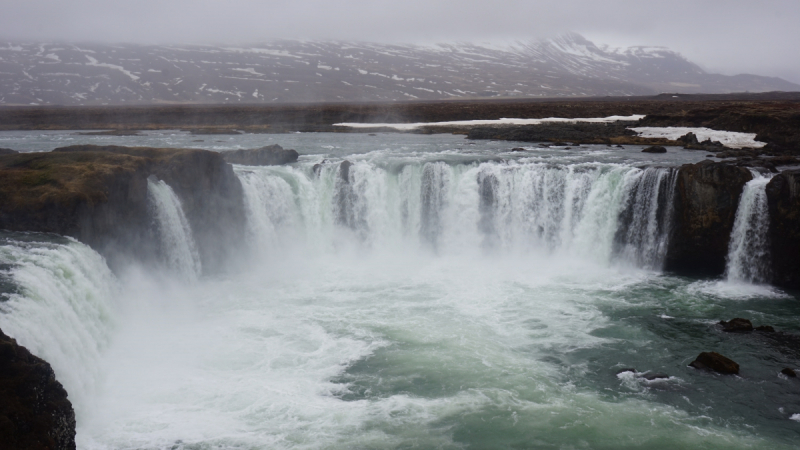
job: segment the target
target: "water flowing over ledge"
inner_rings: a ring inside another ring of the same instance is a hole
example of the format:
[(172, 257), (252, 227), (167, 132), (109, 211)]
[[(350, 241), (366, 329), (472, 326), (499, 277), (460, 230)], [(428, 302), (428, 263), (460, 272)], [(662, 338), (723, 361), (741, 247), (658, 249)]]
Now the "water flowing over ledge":
[(666, 252), (672, 214), (672, 201), (676, 170), (667, 168), (636, 168), (628, 166), (603, 164), (552, 165), (537, 163), (485, 163), (469, 165), (438, 162), (387, 167), (365, 161), (353, 163), (347, 161), (311, 167), (271, 167), (265, 168), (237, 167), (236, 172), (244, 187), (251, 234), (263, 245), (267, 242), (281, 242), (287, 234), (298, 237), (319, 251), (331, 250), (342, 232), (377, 251), (411, 246), (444, 254), (495, 252), (522, 254), (532, 251), (580, 256), (604, 263), (619, 260), (634, 266), (660, 270)]

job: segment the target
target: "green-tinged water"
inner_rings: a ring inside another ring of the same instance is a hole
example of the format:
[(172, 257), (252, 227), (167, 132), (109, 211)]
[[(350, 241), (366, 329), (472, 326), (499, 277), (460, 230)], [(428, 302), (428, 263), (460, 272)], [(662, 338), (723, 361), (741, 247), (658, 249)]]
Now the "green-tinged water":
[[(303, 155), (297, 165), (266, 168), (236, 167), (248, 210), (248, 253), (240, 273), (196, 280), (179, 275), (194, 263), (191, 251), (176, 259), (173, 275), (135, 266), (112, 276), (97, 254), (77, 242), (45, 235), (8, 233), (0, 238), (0, 328), (52, 364), (78, 411), (78, 449), (538, 449), (796, 448), (800, 432), (800, 381), (779, 375), (783, 367), (800, 368), (800, 296), (768, 286), (678, 277), (660, 271), (668, 228), (674, 166), (696, 154), (670, 154), (659, 162), (631, 147), (618, 153), (604, 148), (530, 150), (525, 156), (503, 152), (504, 143), (489, 143), (469, 153), (460, 137), (392, 135), (371, 151), (370, 136), (291, 135)], [(702, 351), (717, 351), (741, 364), (740, 376), (725, 376), (691, 369), (688, 364)], [(741, 316), (786, 333), (723, 333), (716, 322)], [(190, 243), (185, 227), (160, 225), (164, 242)], [(165, 194), (159, 207), (179, 218), (179, 201)], [(643, 375), (664, 372), (669, 378), (648, 381)], [(339, 162), (345, 159), (353, 163), (345, 179)]]

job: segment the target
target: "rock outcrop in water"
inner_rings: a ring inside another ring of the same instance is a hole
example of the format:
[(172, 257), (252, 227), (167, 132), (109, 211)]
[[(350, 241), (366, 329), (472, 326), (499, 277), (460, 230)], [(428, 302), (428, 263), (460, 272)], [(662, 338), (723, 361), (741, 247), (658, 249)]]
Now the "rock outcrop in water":
[(221, 153), (223, 157), (228, 163), (245, 165), (281, 165), (296, 162), (299, 156), (298, 152), (292, 149), (284, 149), (279, 145), (271, 145), (255, 149), (226, 151)]
[(730, 237), (733, 227), (740, 196), (746, 183), (752, 179), (752, 174), (745, 168), (706, 160), (696, 164), (685, 164), (679, 170), (675, 198), (675, 223), (668, 248), (665, 265), (666, 270), (689, 274), (706, 275), (719, 275), (724, 272)]
[(75, 415), (71, 404), (63, 387), (55, 378), (55, 374), (48, 363), (33, 355), (24, 347), (17, 344), (16, 340), (7, 336), (0, 329), (0, 447), (4, 450), (75, 450)]
[(204, 269), (211, 272), (221, 269), (229, 257), (240, 247), (245, 221), (242, 188), (230, 165), (225, 162), (219, 153), (204, 150), (109, 147), (85, 145), (60, 148), (48, 153), (30, 153), (0, 157), (0, 230), (49, 232), (73, 237), (93, 247), (107, 258), (113, 267), (131, 260), (154, 261), (158, 254), (158, 240), (154, 237), (148, 197), (147, 178), (153, 175), (169, 184), (179, 197), (192, 228)]
[(772, 269), (773, 283), (777, 285), (794, 288), (800, 288), (800, 170), (788, 170), (774, 176), (766, 187), (766, 192), (770, 218), (769, 236), (772, 261)]
[(716, 352), (702, 352), (692, 363), (688, 364), (696, 369), (714, 371), (723, 374), (739, 374), (739, 364), (728, 358)]

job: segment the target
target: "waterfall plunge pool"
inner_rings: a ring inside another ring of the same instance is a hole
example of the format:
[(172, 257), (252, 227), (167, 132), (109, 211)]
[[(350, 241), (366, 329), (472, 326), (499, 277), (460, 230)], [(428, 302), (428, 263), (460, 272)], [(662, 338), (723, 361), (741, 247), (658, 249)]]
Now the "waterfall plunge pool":
[[(662, 273), (659, 268), (672, 166), (703, 159), (703, 153), (678, 150), (664, 155), (640, 154), (641, 148), (611, 149), (599, 145), (570, 150), (504, 142), (468, 142), (456, 136), (378, 135), (244, 135), (207, 138), (231, 149), (277, 143), (300, 150), (301, 162), (285, 167), (235, 167), (245, 189), (251, 255), (241, 256), (249, 263), (237, 273), (194, 280), (135, 267), (114, 276), (92, 249), (69, 239), (23, 232), (0, 235), (0, 328), (52, 364), (76, 409), (80, 449), (516, 448), (793, 448), (800, 430), (800, 391), (794, 381), (777, 375), (783, 367), (798, 367), (799, 352), (778, 341), (755, 336), (723, 334), (714, 323), (739, 316), (799, 334), (797, 295), (762, 286), (722, 280), (696, 280)], [(165, 205), (162, 239), (176, 243), (175, 274), (195, 266), (187, 228), (181, 225), (179, 206), (163, 186), (152, 186)], [(686, 367), (699, 352), (714, 350), (731, 357), (743, 367), (739, 377), (718, 376)], [(186, 136), (113, 137), (115, 145), (183, 146)], [(626, 368), (669, 374), (668, 379), (650, 381), (617, 371)], [(74, 143), (109, 143), (107, 138), (54, 133), (48, 139), (82, 140)], [(345, 159), (353, 163), (345, 181), (338, 163)], [(531, 148), (529, 152), (506, 152), (518, 144)]]

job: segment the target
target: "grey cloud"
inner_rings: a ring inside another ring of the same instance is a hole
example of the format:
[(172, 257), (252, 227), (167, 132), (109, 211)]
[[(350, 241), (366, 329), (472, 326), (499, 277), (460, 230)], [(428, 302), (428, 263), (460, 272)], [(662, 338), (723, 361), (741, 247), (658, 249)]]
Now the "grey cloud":
[(596, 42), (620, 45), (657, 45), (669, 47), (710, 70), (730, 74), (742, 72), (778, 76), (800, 83), (800, 59), (796, 56), (800, 43), (800, 2), (793, 0), (733, 1), (684, 1), (656, 2), (643, 0), (571, 1), (408, 0), (391, 2), (356, 0), (333, 1), (315, 0), (280, 1), (268, 0), (141, 0), (137, 2), (117, 2), (105, 0), (1, 0), (0, 5), (0, 37), (5, 39), (161, 43), (250, 43), (275, 39), (333, 39), (389, 42), (498, 41), (542, 38), (568, 31), (580, 32)]

